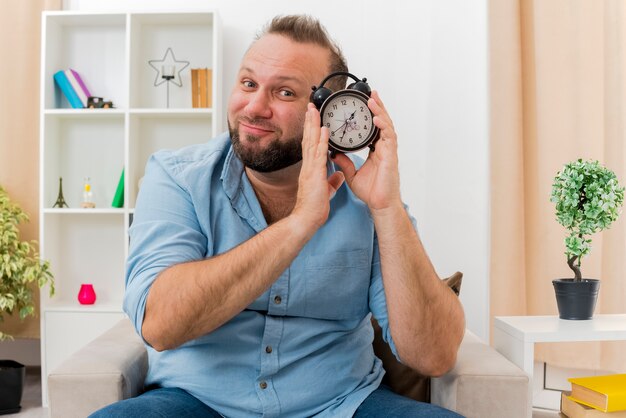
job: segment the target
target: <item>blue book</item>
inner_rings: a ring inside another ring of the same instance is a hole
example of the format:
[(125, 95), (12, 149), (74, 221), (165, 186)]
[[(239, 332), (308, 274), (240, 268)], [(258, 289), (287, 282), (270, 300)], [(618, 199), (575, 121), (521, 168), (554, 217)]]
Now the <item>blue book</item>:
[(79, 97), (73, 88), (66, 76), (62, 70), (55, 73), (53, 77), (56, 83), (64, 94), (70, 104), (74, 108), (82, 108), (84, 107)]

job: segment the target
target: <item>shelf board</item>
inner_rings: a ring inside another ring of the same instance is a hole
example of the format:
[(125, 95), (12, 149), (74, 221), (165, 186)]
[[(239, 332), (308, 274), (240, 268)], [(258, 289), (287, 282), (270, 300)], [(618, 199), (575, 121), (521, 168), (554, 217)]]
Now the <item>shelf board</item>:
[(44, 208), (43, 211), (44, 214), (70, 214), (91, 215), (114, 214), (122, 214), (126, 211), (122, 208), (114, 208), (100, 209), (96, 208), (92, 209), (80, 208)]
[(107, 313), (123, 313), (121, 302), (119, 304), (111, 303), (100, 303), (97, 301), (92, 305), (82, 305), (75, 301), (61, 300), (63, 301), (58, 301), (46, 303), (42, 308), (42, 312), (65, 312), (88, 313), (94, 312)]
[(157, 108), (135, 108), (130, 110), (131, 115), (141, 118), (155, 118), (153, 117), (166, 118), (168, 117), (177, 118), (183, 117), (188, 118), (205, 118), (213, 113), (213, 108), (173, 108), (169, 109)]
[(126, 23), (126, 13), (113, 13), (109, 11), (97, 11), (93, 12), (73, 11), (45, 11), (44, 15), (49, 17), (48, 22), (52, 21), (55, 24), (67, 26), (84, 26), (90, 24), (90, 25), (111, 26), (124, 26)]
[(157, 11), (152, 12), (148, 11), (147, 12), (131, 13), (132, 18), (134, 23), (137, 23), (149, 25), (202, 25), (209, 26), (213, 25), (214, 11), (198, 12), (174, 11), (165, 13)]
[(111, 118), (123, 116), (126, 110), (117, 108), (105, 109), (85, 109), (55, 108), (53, 109), (44, 109), (44, 115), (51, 115), (63, 118)]

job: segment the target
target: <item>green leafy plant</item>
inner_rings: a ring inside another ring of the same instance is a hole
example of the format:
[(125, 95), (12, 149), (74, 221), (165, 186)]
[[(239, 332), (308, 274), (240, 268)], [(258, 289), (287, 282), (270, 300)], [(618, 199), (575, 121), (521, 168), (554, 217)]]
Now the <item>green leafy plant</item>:
[[(18, 225), (29, 220), (28, 215), (16, 204), (11, 201), (6, 191), (0, 185), (0, 323), (4, 319), (3, 314), (12, 314), (18, 311), (20, 319), (34, 314), (35, 308), (32, 296), (32, 284), (34, 283), (41, 288), (46, 284), (50, 284), (50, 295), (54, 294), (54, 282), (48, 261), (42, 262), (36, 250), (37, 242), (20, 241)], [(12, 337), (0, 331), (0, 340), (10, 339)]]
[(567, 262), (569, 266), (574, 272), (576, 281), (582, 280), (581, 267), (581, 258), (589, 253), (591, 248), (591, 242), (590, 235), (608, 228), (619, 217), (624, 198), (624, 188), (619, 185), (616, 175), (610, 170), (600, 165), (598, 161), (585, 161), (579, 159), (565, 165), (563, 169), (557, 173), (552, 187), (551, 202), (556, 203), (556, 213), (557, 221), (567, 229), (569, 234), (565, 239)]

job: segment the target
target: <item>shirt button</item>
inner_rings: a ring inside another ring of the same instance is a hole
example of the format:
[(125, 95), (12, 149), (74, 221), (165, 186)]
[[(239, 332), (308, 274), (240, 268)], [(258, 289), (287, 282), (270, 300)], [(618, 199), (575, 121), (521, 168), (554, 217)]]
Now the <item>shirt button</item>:
[(261, 381), (259, 384), (260, 388), (262, 389), (266, 389), (267, 387), (268, 386), (266, 381)]
[(283, 301), (282, 300), (281, 296), (275, 296), (274, 301), (274, 303), (278, 305), (279, 304)]
[(265, 352), (269, 354), (272, 353), (273, 350), (271, 346), (267, 346), (266, 345)]

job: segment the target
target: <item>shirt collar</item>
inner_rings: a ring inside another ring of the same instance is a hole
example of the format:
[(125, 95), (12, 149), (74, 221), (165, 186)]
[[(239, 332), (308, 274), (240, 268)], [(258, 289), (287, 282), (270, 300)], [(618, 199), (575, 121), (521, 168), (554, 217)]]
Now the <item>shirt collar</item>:
[(245, 219), (252, 228), (258, 233), (268, 226), (255, 193), (245, 173), (244, 166), (242, 162), (233, 150), (232, 143), (229, 147), (220, 178), (222, 182), (222, 186), (231, 203), (231, 205), (241, 218)]
[(228, 152), (224, 164), (220, 178), (225, 192), (231, 201), (236, 197), (237, 192), (240, 188), (242, 178), (244, 171), (244, 165), (235, 153), (231, 143), (228, 147)]

